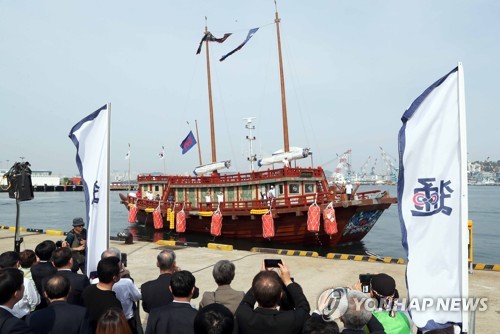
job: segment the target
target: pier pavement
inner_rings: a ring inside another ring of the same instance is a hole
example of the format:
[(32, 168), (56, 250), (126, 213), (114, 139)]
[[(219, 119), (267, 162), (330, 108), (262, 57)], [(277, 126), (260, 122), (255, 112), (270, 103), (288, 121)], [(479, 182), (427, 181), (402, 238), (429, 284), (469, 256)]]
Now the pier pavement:
[[(388, 263), (339, 260), (328, 259), (323, 257), (293, 256), (259, 253), (236, 250), (229, 251), (199, 247), (182, 247), (174, 246), (177, 258), (177, 264), (181, 269), (191, 271), (196, 279), (196, 284), (200, 290), (200, 297), (191, 301), (197, 306), (201, 298), (201, 294), (206, 291), (213, 291), (217, 288), (212, 276), (213, 265), (219, 260), (226, 259), (234, 262), (236, 269), (236, 276), (231, 285), (234, 289), (246, 291), (250, 288), (252, 280), (261, 268), (262, 260), (266, 258), (281, 258), (288, 266), (295, 281), (301, 285), (313, 311), (317, 306), (317, 299), (324, 290), (330, 287), (338, 287), (351, 286), (356, 283), (359, 274), (366, 273), (386, 273), (395, 278), (400, 297), (407, 297), (405, 278), (405, 265)], [(475, 313), (475, 325), (476, 333), (500, 333), (499, 328), (495, 324), (500, 313), (500, 291), (498, 283), (500, 279), (500, 272), (476, 270), (469, 276), (469, 296), (488, 298), (488, 310)], [(126, 244), (122, 241), (116, 241), (110, 240), (110, 247), (115, 247), (127, 254), (127, 266), (138, 287), (148, 280), (156, 279), (160, 272), (156, 266), (156, 257), (159, 252), (166, 247), (150, 242), (140, 242), (136, 241), (132, 244)], [(21, 232), (24, 241), (21, 245), (21, 250), (28, 249), (35, 249), (36, 245), (44, 240), (63, 240), (64, 236), (39, 233)], [(0, 252), (14, 249), (14, 232), (10, 230), (0, 230)], [(141, 308), (141, 318), (145, 327), (147, 315)]]

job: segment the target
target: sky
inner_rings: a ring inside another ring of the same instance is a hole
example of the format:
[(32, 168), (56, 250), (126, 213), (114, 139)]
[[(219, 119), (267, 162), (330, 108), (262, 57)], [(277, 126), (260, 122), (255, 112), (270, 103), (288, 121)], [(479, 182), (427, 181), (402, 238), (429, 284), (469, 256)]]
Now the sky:
[[(273, 0), (185, 0), (181, 1), (155, 0), (140, 2), (127, 0), (85, 1), (51, 0), (0, 0), (0, 169), (7, 168), (22, 158), (31, 163), (33, 170), (51, 170), (59, 176), (76, 176), (78, 172), (75, 161), (76, 149), (68, 136), (73, 125), (107, 103), (111, 103), (111, 173), (126, 175), (130, 162), (124, 159), (130, 145), (131, 174), (158, 172), (189, 174), (199, 165), (197, 146), (182, 156), (180, 143), (197, 122), (203, 163), (211, 161), (206, 64), (204, 53), (195, 55), (207, 21), (209, 30), (217, 37), (230, 32), (234, 34), (222, 44), (210, 43), (210, 51), (217, 154), (217, 160), (232, 160), (230, 171), (249, 171), (248, 144), (244, 117), (254, 117), (254, 151), (259, 158), (283, 148), (283, 137), (274, 5)], [(498, 98), (500, 71), (500, 2), (495, 0), (427, 0), (411, 1), (389, 0), (317, 0), (313, 1), (278, 1), (288, 114), (290, 146), (311, 148), (314, 164), (333, 171), (338, 161), (336, 156), (351, 148), (352, 169), (358, 171), (369, 157), (378, 159), (377, 171), (383, 168), (380, 146), (392, 158), (397, 157), (398, 133), (403, 112), (427, 87), (462, 62), (464, 66), (469, 160), (500, 160), (500, 102)], [(221, 63), (218, 59), (241, 43), (249, 29), (258, 27), (258, 31), (243, 48)], [(165, 149), (165, 161), (157, 157), (163, 145)], [(304, 166), (312, 162), (308, 160), (298, 164)]]

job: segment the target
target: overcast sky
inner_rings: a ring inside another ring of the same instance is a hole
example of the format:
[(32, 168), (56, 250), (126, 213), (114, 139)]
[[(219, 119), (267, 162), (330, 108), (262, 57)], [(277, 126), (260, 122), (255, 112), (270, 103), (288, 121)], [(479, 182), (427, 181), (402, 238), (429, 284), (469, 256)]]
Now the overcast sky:
[[(243, 117), (255, 117), (255, 152), (260, 156), (269, 154), (283, 147), (274, 9), (273, 0), (227, 0), (139, 1), (0, 0), (0, 168), (7, 168), (22, 157), (30, 162), (34, 170), (51, 170), (62, 176), (76, 176), (75, 148), (68, 135), (73, 125), (108, 102), (112, 105), (111, 128), (111, 171), (127, 173), (128, 163), (124, 158), (130, 142), (132, 173), (163, 171), (163, 163), (157, 155), (165, 145), (167, 173), (190, 173), (198, 163), (197, 147), (182, 156), (179, 144), (198, 121), (203, 163), (210, 161), (210, 148), (205, 56), (195, 54), (208, 16), (208, 28), (217, 38), (228, 32), (234, 33), (225, 43), (210, 45), (217, 151), (217, 160), (232, 160), (232, 171), (248, 171), (248, 145)], [(465, 75), (469, 160), (499, 160), (500, 106), (500, 0), (426, 0), (412, 1), (390, 0), (336, 1), (332, 0), (298, 1), (279, 1), (288, 111), (290, 146), (311, 147), (315, 164), (333, 171), (337, 162), (336, 155), (352, 148), (352, 164), (356, 172), (370, 155), (372, 161), (378, 157), (378, 171), (383, 167), (379, 145), (391, 156), (397, 157), (397, 137), (403, 112), (428, 86), (462, 62)], [(261, 27), (243, 49), (222, 62), (217, 60), (243, 41), (250, 28)]]

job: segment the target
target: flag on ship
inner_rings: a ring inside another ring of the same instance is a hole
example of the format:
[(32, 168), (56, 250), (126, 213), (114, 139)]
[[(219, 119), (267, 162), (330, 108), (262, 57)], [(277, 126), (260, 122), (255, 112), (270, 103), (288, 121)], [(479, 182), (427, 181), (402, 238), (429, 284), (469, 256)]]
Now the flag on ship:
[(252, 28), (254, 29), (250, 29), (245, 40), (236, 48), (230, 52), (225, 55), (221, 57), (220, 61), (224, 61), (225, 59), (233, 54), (238, 51), (242, 49), (242, 48), (253, 36), (257, 31), (260, 28)]
[(86, 247), (86, 272), (89, 273), (96, 270), (101, 253), (108, 248), (109, 238), (109, 139), (110, 109), (109, 105), (106, 105), (84, 118), (71, 129), (69, 136), (77, 148), (76, 163), (81, 176), (84, 188), (86, 208), (87, 234)]
[(180, 146), (182, 149), (182, 154), (184, 154), (190, 150), (193, 146), (197, 144), (197, 142), (191, 130), (188, 135), (186, 137), (181, 143)]
[[(422, 331), (447, 327), (452, 323), (462, 325), (462, 332), (468, 332), (468, 316), (463, 304), (468, 298), (468, 223), (467, 165), (465, 103), (462, 64), (456, 68), (426, 89), (410, 106), (402, 116), (403, 124), (399, 133), (399, 150), (400, 164), (398, 186), (398, 199), (403, 243), (408, 259), (406, 274), (407, 289), (410, 301), (433, 297), (433, 305), (425, 308), (411, 310), (412, 320)], [(447, 303), (454, 299), (461, 301), (460, 309), (454, 312), (438, 306), (438, 302)]]
[(196, 54), (199, 54), (201, 51), (203, 43), (205, 41), (222, 43), (233, 33), (225, 33), (223, 37), (221, 38), (217, 38), (214, 36), (209, 32), (205, 33), (199, 44)]
[(165, 155), (164, 148), (164, 146), (162, 146), (162, 150), (160, 151), (158, 155), (159, 157), (159, 159), (164, 159)]

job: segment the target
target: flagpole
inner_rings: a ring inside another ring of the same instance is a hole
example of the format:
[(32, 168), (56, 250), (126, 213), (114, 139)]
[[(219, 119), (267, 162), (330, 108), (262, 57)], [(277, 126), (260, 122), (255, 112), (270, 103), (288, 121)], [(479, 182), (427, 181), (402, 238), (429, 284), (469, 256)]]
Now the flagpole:
[[(458, 62), (458, 98), (459, 116), (460, 152), (461, 160), (460, 158), (461, 198), (461, 211), (460, 215), (461, 229), (461, 249), (462, 253), (461, 260), (461, 284), (462, 282), (461, 290), (462, 298), (469, 298), (468, 269), (468, 247), (469, 243), (468, 222), (468, 194), (467, 171), (467, 142), (466, 123), (465, 100), (464, 77), (462, 63)], [(462, 308), (462, 332), (469, 332), (469, 322), (468, 311)]]
[(164, 154), (163, 158), (163, 162), (164, 172), (165, 177), (166, 175), (166, 158)]
[(131, 166), (130, 147), (130, 143), (127, 145), (129, 146), (128, 155), (128, 190), (130, 193), (131, 189)]
[(197, 120), (195, 120), (196, 134), (196, 140), (198, 144), (198, 149), (199, 161), (200, 167), (202, 164), (201, 147), (199, 139), (198, 128), (197, 124)]
[[(110, 195), (110, 181), (109, 183), (110, 177), (110, 140), (111, 118), (111, 103), (108, 103), (108, 125), (107, 148), (107, 174), (106, 197), (106, 212), (107, 222), (106, 220), (107, 227), (106, 232), (107, 230), (106, 243), (106, 249), (110, 248), (109, 247), (110, 225), (110, 207), (109, 203)], [(130, 186), (130, 180), (129, 181), (129, 188)], [(129, 177), (130, 179), (130, 174), (129, 173)], [(130, 159), (129, 162), (130, 164)]]

